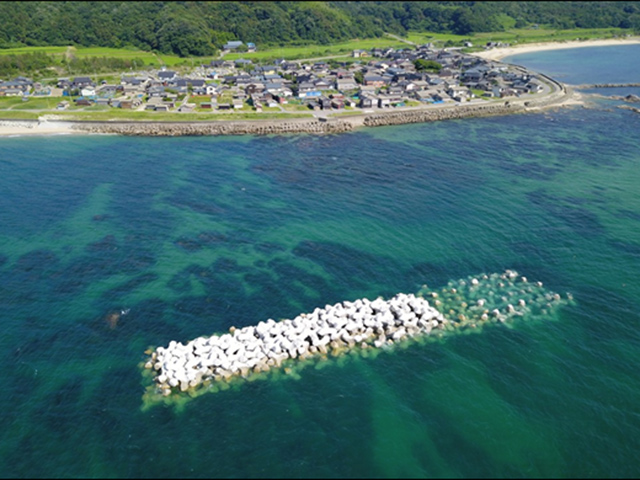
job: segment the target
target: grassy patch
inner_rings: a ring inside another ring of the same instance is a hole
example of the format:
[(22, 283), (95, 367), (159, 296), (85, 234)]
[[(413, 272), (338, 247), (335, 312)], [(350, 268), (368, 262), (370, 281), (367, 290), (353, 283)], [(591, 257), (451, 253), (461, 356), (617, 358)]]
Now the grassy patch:
[(363, 111), (357, 111), (352, 110), (348, 111), (342, 111), (331, 114), (332, 117), (341, 116), (347, 116), (362, 115), (364, 114)]
[(302, 104), (286, 104), (282, 105), (285, 110), (290, 111), (308, 111), (310, 110), (306, 105)]
[(0, 109), (4, 109), (8, 108), (24, 103), (21, 98), (20, 96), (11, 96), (7, 97), (0, 97)]
[[(303, 114), (271, 113), (239, 112), (223, 113), (204, 113), (196, 112), (190, 113), (137, 111), (114, 109), (113, 108), (108, 111), (79, 111), (73, 112), (65, 111), (55, 112), (55, 115), (64, 120), (107, 121), (122, 121), (126, 120), (137, 121), (182, 122), (215, 121), (254, 120), (282, 119), (293, 118), (302, 118), (312, 116)], [(4, 112), (0, 112), (1, 117)]]
[(44, 46), (40, 47), (32, 46), (27, 47), (21, 47), (5, 49), (0, 49), (0, 55), (20, 54), (33, 53), (38, 52), (50, 54), (64, 54), (68, 48), (64, 46)]
[(12, 110), (52, 110), (56, 108), (59, 102), (63, 101), (63, 97), (43, 97), (39, 98), (31, 98), (27, 101), (21, 101), (20, 103), (13, 105)]
[(26, 119), (34, 120), (38, 119), (41, 114), (36, 112), (7, 110), (3, 110), (5, 111), (0, 111), (0, 120)]

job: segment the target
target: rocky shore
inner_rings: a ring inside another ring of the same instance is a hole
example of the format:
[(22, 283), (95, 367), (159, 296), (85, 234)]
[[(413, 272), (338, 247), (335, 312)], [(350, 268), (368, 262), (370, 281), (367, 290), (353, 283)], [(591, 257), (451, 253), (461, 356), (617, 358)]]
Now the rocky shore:
[(288, 374), (304, 359), (320, 359), (356, 351), (377, 350), (432, 335), (439, 338), (448, 333), (480, 330), (483, 325), (509, 322), (516, 318), (530, 318), (536, 316), (548, 316), (555, 308), (571, 299), (570, 294), (564, 299), (559, 295), (545, 290), (541, 282), (530, 282), (511, 269), (501, 274), (481, 275), (451, 282), (439, 291), (431, 291), (425, 286), (416, 294), (399, 294), (388, 300), (378, 298), (372, 301), (365, 298), (353, 302), (345, 301), (277, 322), (272, 319), (242, 328), (231, 327), (228, 333), (198, 338), (184, 344), (173, 340), (165, 347), (159, 347), (151, 351), (143, 371), (150, 372), (154, 384), (150, 393), (162, 398), (177, 392), (193, 392), (204, 387), (214, 388), (238, 380), (251, 380), (264, 373), (284, 369)]

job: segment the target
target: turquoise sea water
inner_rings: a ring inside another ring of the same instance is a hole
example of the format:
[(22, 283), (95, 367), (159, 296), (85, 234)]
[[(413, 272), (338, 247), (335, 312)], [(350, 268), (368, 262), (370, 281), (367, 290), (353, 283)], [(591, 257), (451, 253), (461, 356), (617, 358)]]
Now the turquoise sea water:
[[(0, 317), (4, 327), (0, 355), (0, 477), (579, 477), (636, 477), (640, 467), (640, 385), (637, 362), (640, 357), (640, 115), (597, 102), (590, 107), (533, 114), (378, 128), (331, 136), (136, 138), (109, 136), (66, 136), (0, 139)], [(283, 377), (249, 383), (173, 405), (144, 405), (145, 382), (139, 367), (146, 349), (272, 318), (288, 318), (335, 302), (418, 291), (424, 283), (436, 288), (450, 280), (512, 268), (558, 292), (572, 292), (576, 302), (544, 320), (490, 328), (368, 358), (342, 358), (302, 372), (299, 378)], [(552, 67), (569, 75), (579, 61), (573, 60)]]

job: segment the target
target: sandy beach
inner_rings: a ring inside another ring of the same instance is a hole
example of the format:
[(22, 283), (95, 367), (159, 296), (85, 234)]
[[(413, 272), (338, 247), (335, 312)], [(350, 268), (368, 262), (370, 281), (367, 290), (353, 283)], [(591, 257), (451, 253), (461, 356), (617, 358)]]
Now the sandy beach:
[(7, 136), (44, 135), (71, 134), (85, 133), (74, 129), (73, 131), (71, 122), (58, 122), (36, 121), (12, 120), (0, 120), (0, 137)]
[(493, 48), (485, 51), (472, 53), (472, 54), (488, 60), (498, 61), (511, 55), (529, 53), (541, 51), (580, 48), (585, 47), (616, 46), (640, 43), (640, 37), (630, 37), (621, 39), (605, 39), (597, 40), (575, 41), (556, 42), (534, 43), (516, 45), (512, 45), (508, 47)]

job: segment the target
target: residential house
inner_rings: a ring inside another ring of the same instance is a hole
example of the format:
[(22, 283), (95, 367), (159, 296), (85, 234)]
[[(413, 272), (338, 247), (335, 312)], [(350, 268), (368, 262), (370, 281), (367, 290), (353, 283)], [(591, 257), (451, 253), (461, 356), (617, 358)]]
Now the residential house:
[(264, 66), (256, 66), (255, 70), (257, 75), (258, 74), (267, 75), (274, 74), (278, 71), (278, 67), (275, 65), (266, 65)]
[(71, 85), (72, 87), (80, 89), (89, 86), (95, 86), (95, 82), (94, 84), (89, 77), (75, 77), (72, 82)]
[(245, 93), (250, 96), (255, 94), (258, 93), (262, 93), (265, 89), (265, 85), (261, 83), (255, 82), (257, 83), (252, 83), (246, 86), (245, 89)]
[(369, 86), (377, 87), (381, 87), (390, 82), (388, 79), (380, 75), (370, 74), (364, 75), (364, 85)]
[(115, 95), (118, 90), (118, 87), (123, 87), (121, 86), (107, 84), (100, 86), (96, 91), (96, 94), (102, 96), (111, 96)]
[(205, 95), (211, 96), (213, 95), (217, 95), (218, 91), (218, 86), (214, 84), (206, 84), (205, 87)]
[(303, 82), (298, 84), (298, 98), (316, 97), (320, 96), (321, 92), (316, 89), (315, 84), (308, 82)]
[(162, 98), (165, 94), (165, 88), (162, 86), (151, 86), (147, 91), (148, 96), (151, 98), (155, 97), (160, 98)]
[[(360, 108), (371, 108), (373, 107), (375, 98), (371, 96), (365, 96), (361, 95), (359, 104)], [(377, 106), (377, 102), (376, 100), (376, 104)]]
[(238, 87), (242, 88), (246, 88), (248, 85), (252, 83), (254, 79), (249, 75), (239, 75), (235, 77), (235, 83)]
[(336, 89), (340, 91), (345, 91), (354, 90), (358, 88), (358, 84), (356, 82), (354, 77), (344, 77), (336, 79)]
[(433, 102), (432, 91), (426, 90), (417, 90), (419, 91), (414, 91), (412, 94), (413, 98), (417, 99), (419, 101), (429, 103)]
[(456, 101), (460, 102), (467, 99), (471, 98), (472, 94), (470, 90), (466, 87), (451, 85), (446, 91), (447, 94)]
[(81, 96), (86, 97), (94, 97), (96, 94), (95, 88), (90, 86), (82, 88), (80, 92)]
[(483, 79), (485, 72), (481, 70), (476, 68), (472, 68), (465, 71), (460, 75), (460, 80), (464, 83), (477, 83)]
[(176, 71), (165, 70), (163, 71), (158, 72), (158, 79), (165, 85), (172, 81), (176, 78)]
[(315, 89), (321, 91), (325, 90), (329, 90), (333, 88), (332, 84), (327, 81), (327, 80), (322, 79), (318, 79), (314, 82), (315, 88)]
[(236, 50), (238, 48), (243, 45), (243, 41), (229, 41), (223, 46), (223, 50), (228, 52)]
[(195, 109), (196, 105), (197, 104), (191, 103), (185, 103), (178, 108), (178, 112), (185, 113), (191, 113)]
[(28, 86), (20, 82), (14, 80), (12, 81), (8, 81), (0, 83), (0, 94), (3, 94), (7, 96), (23, 95), (29, 90)]
[(331, 101), (328, 97), (322, 96), (318, 98), (318, 102), (320, 106), (323, 110), (330, 110), (331, 108)]
[(70, 87), (71, 85), (71, 81), (67, 78), (60, 78), (57, 83), (57, 88), (66, 89)]
[(25, 95), (25, 91), (20, 88), (8, 88), (3, 91), (2, 92), (3, 95), (8, 96), (21, 96)]
[(379, 96), (378, 99), (378, 107), (381, 108), (389, 107), (390, 105), (390, 98), (386, 96)]
[(343, 109), (345, 106), (344, 100), (340, 98), (332, 98), (331, 101), (331, 107), (337, 109)]

